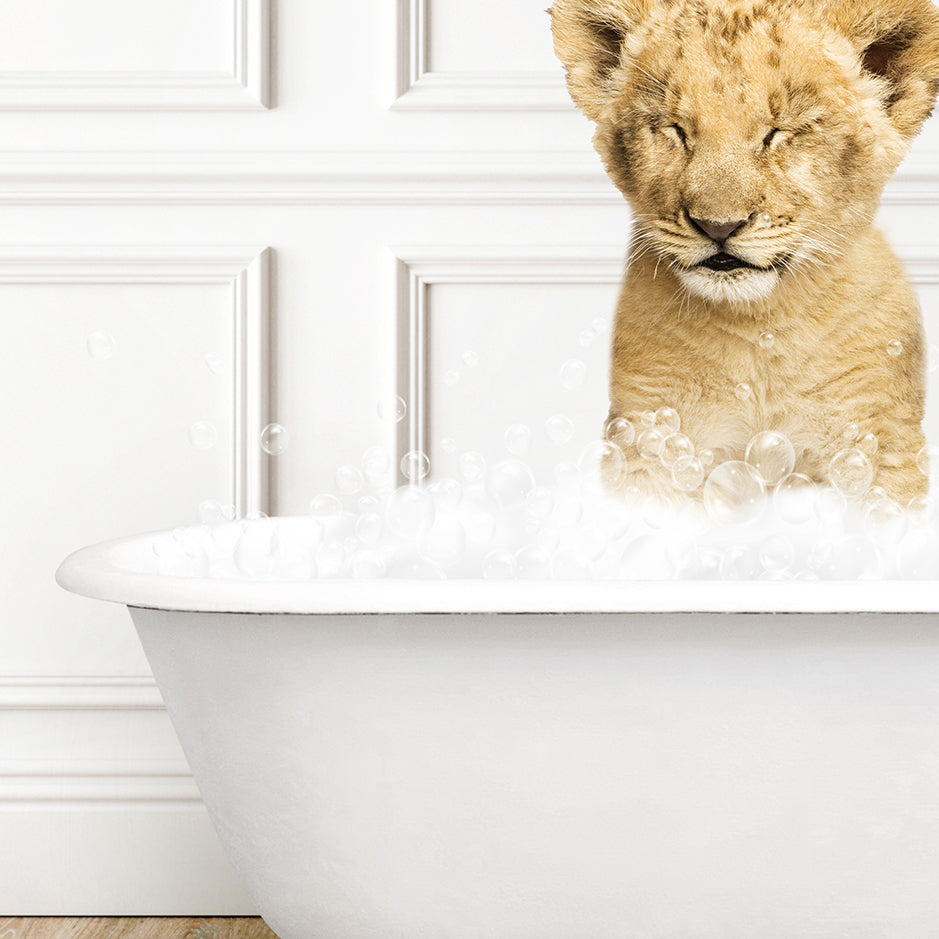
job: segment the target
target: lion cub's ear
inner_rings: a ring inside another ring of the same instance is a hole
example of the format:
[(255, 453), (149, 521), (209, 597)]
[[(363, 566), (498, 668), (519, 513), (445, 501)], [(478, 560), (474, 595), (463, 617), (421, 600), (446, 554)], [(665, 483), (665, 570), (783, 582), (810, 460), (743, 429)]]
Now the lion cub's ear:
[(555, 52), (566, 68), (568, 86), (572, 99), (590, 119), (597, 120), (610, 89), (610, 75), (621, 62), (624, 41), (648, 12), (650, 0), (557, 0), (550, 9)]
[(830, 23), (850, 40), (859, 54), (863, 70), (887, 81), (887, 91), (882, 102), (896, 128), (907, 140), (913, 138), (933, 109), (939, 87), (939, 10), (931, 0), (830, 0)]

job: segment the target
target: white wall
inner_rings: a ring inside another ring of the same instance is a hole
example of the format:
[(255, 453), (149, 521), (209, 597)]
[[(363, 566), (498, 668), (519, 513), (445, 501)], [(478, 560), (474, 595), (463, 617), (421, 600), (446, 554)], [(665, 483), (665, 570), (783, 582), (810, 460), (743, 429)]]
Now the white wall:
[[(217, 846), (125, 611), (64, 594), (51, 577), (66, 552), (95, 540), (194, 521), (204, 499), (285, 513), (304, 512), (315, 492), (332, 490), (334, 470), (377, 442), (401, 450), (409, 439), (378, 419), (376, 403), (399, 390), (407, 395), (432, 457), (446, 466), (445, 437), (453, 436), (461, 449), (495, 447), (506, 426), (568, 412), (580, 427), (568, 453), (598, 430), (606, 408), (604, 331), (608, 328), (630, 218), (590, 149), (590, 126), (570, 107), (551, 49), (545, 0), (362, 0), (354, 4), (304, 0), (102, 0), (25, 4), (5, 0), (0, 50), (0, 320), (0, 394), (4, 403), (0, 562), (0, 911), (11, 914), (231, 914), (251, 911)], [(922, 286), (934, 342), (939, 342), (939, 245), (933, 226), (939, 199), (939, 122), (934, 122), (888, 193), (882, 218)], [(258, 429), (274, 419), (291, 433), (288, 451), (266, 462), (256, 444)], [(589, 366), (585, 387), (569, 392), (556, 382), (559, 367), (576, 355)], [(195, 449), (188, 431), (199, 420), (218, 427), (214, 447)], [(102, 330), (114, 338), (113, 356), (96, 359), (85, 348), (89, 336)], [(425, 412), (409, 389), (426, 379)], [(539, 437), (544, 462), (562, 458)], [(939, 437), (939, 407), (930, 409), (932, 437)]]

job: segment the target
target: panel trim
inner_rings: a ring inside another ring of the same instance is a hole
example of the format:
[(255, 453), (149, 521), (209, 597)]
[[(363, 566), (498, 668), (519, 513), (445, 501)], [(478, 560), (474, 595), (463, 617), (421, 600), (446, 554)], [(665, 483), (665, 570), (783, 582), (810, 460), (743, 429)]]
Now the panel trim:
[(446, 111), (461, 110), (534, 111), (573, 111), (574, 107), (567, 92), (560, 69), (542, 72), (499, 71), (437, 72), (432, 70), (429, 21), (429, 0), (398, 0), (398, 74), (397, 95), (391, 107), (396, 110)]
[(184, 803), (201, 803), (202, 799), (191, 774), (177, 764), (152, 761), (67, 760), (63, 761), (9, 761), (0, 763), (0, 806), (22, 808), (28, 805), (53, 804), (58, 809), (90, 803), (101, 803), (113, 806), (127, 803), (157, 805)]
[[(402, 424), (396, 443), (397, 451), (393, 466), (399, 467), (405, 454), (411, 451), (430, 452), (430, 410), (432, 406), (429, 384), (430, 364), (429, 334), (431, 319), (430, 288), (436, 284), (618, 284), (623, 276), (624, 250), (620, 246), (533, 246), (498, 248), (491, 246), (448, 246), (426, 245), (393, 247), (398, 273), (397, 353), (395, 358), (399, 365), (392, 394), (400, 395), (408, 404), (408, 421)], [(406, 482), (402, 474), (398, 474), (397, 485)]]
[(0, 711), (153, 711), (164, 710), (163, 700), (152, 676), (0, 676)]
[(232, 438), (230, 500), (239, 516), (270, 511), (270, 457), (250, 442), (259, 440), (261, 430), (269, 422), (270, 402), (270, 249), (226, 247), (146, 247), (98, 246), (85, 248), (52, 246), (0, 247), (0, 284), (227, 284), (231, 286), (233, 333)]
[[(211, 151), (143, 152), (60, 151), (55, 153), (0, 151), (0, 204), (50, 205), (230, 205), (413, 205), (430, 204), (593, 206), (619, 207), (628, 211), (625, 201), (603, 171), (598, 157), (586, 147), (576, 150), (535, 151), (385, 152), (243, 151), (235, 154)], [(884, 192), (884, 206), (939, 206), (939, 150), (913, 152)]]
[(0, 110), (32, 111), (39, 110), (253, 110), (269, 107), (269, 40), (270, 0), (233, 0), (234, 42), (231, 52), (231, 71), (62, 71), (58, 70), (0, 71)]

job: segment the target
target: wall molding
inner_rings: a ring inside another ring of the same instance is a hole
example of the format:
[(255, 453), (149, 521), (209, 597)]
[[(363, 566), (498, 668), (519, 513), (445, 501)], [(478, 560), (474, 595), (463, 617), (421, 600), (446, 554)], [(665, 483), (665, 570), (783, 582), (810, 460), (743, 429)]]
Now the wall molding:
[(458, 110), (535, 111), (573, 111), (574, 107), (568, 94), (560, 68), (543, 72), (527, 72), (511, 71), (436, 72), (431, 69), (430, 0), (398, 0), (398, 60), (397, 95), (391, 107), (396, 110), (447, 111)]
[[(582, 149), (546, 151), (331, 152), (283, 151), (226, 153), (215, 151), (125, 152), (63, 151), (53, 153), (0, 151), (0, 205), (227, 205), (231, 204), (298, 205), (527, 205), (628, 207), (605, 174), (599, 159), (585, 144)], [(939, 150), (914, 151), (885, 191), (884, 206), (939, 206)]]
[(114, 807), (142, 803), (153, 805), (185, 803), (200, 804), (202, 800), (192, 776), (186, 768), (169, 761), (58, 760), (54, 761), (9, 761), (0, 763), (0, 807), (22, 808), (28, 805), (54, 804), (56, 809), (98, 803)]
[(269, 0), (232, 0), (234, 38), (230, 71), (58, 71), (0, 71), (0, 110), (34, 111), (39, 110), (253, 110), (268, 108), (270, 79)]
[(0, 676), (0, 711), (163, 711), (165, 707), (155, 681), (151, 676)]
[(398, 366), (393, 393), (399, 395), (408, 403), (408, 416), (399, 429), (394, 466), (399, 466), (404, 455), (412, 450), (430, 454), (430, 358), (429, 327), (431, 316), (430, 289), (436, 284), (618, 284), (623, 276), (625, 248), (621, 246), (531, 246), (517, 247), (424, 245), (392, 247), (398, 273), (397, 356)]
[(0, 284), (223, 284), (231, 286), (231, 316), (233, 325), (232, 444), (229, 500), (239, 515), (270, 510), (270, 460), (257, 443), (270, 414), (270, 250), (266, 248), (218, 247), (34, 246), (0, 247)]

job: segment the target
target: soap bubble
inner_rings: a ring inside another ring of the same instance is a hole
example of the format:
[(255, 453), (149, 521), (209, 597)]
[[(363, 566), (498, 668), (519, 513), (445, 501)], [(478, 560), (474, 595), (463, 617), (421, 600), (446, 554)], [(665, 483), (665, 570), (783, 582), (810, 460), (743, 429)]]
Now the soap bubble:
[(676, 432), (671, 434), (665, 438), (660, 455), (661, 463), (668, 469), (673, 469), (678, 460), (684, 458), (693, 458), (695, 454), (695, 449), (693, 444), (687, 436)]
[(511, 458), (496, 463), (486, 477), (486, 492), (501, 509), (521, 504), (535, 486), (535, 478), (530, 468), (522, 460)]
[(802, 474), (792, 473), (775, 486), (773, 498), (774, 506), (777, 516), (786, 523), (797, 525), (806, 522), (813, 518), (815, 514), (815, 507), (816, 485), (812, 479)]
[(852, 422), (844, 426), (842, 433), (842, 439), (849, 444), (854, 443), (860, 435), (860, 429), (858, 424)]
[(655, 411), (647, 410), (641, 414), (640, 418), (642, 426), (646, 428), (650, 428), (654, 427), (656, 419)]
[(728, 461), (715, 468), (708, 478), (703, 491), (705, 508), (712, 521), (719, 525), (748, 524), (759, 518), (764, 512), (765, 485), (759, 473), (747, 463), (740, 461)]
[(892, 340), (887, 345), (887, 352), (892, 357), (897, 357), (901, 355), (903, 351), (903, 346), (901, 342), (897, 340)]
[(289, 436), (285, 428), (278, 423), (270, 423), (263, 428), (260, 435), (260, 444), (262, 449), (269, 455), (281, 455), (287, 448), (289, 441)]
[(769, 332), (763, 332), (760, 337), (759, 342), (760, 347), (765, 350), (768, 350), (773, 348), (775, 344), (775, 338), (773, 334)]
[(462, 354), (461, 359), (464, 364), (469, 367), (476, 367), (479, 363), (479, 357), (477, 353), (471, 350), (467, 350)]
[(478, 482), (482, 479), (486, 471), (486, 461), (483, 455), (476, 451), (466, 451), (459, 457), (459, 467), (463, 480), (468, 483)]
[(579, 336), (579, 344), (584, 348), (589, 348), (596, 338), (596, 334), (592, 329), (588, 329), (581, 332)]
[(860, 496), (870, 487), (873, 477), (873, 467), (867, 456), (859, 450), (854, 449), (840, 451), (832, 460), (829, 469), (829, 478), (832, 486), (843, 495), (849, 498), (855, 498)]
[(387, 423), (399, 423), (404, 420), (407, 413), (407, 405), (403, 398), (399, 396), (391, 396), (380, 401), (377, 408), (377, 412), (380, 420)]
[(353, 495), (361, 491), (365, 484), (364, 474), (358, 467), (350, 465), (342, 465), (336, 471), (335, 478), (336, 488), (341, 495)]
[(580, 476), (577, 467), (572, 463), (568, 461), (562, 461), (555, 465), (554, 472), (555, 479), (560, 490), (575, 490), (579, 488), (580, 482)]
[(431, 527), (421, 533), (418, 539), (418, 551), (421, 557), (447, 568), (457, 562), (462, 558), (466, 548), (466, 532), (462, 524), (454, 515), (438, 513)]
[(860, 437), (855, 444), (856, 448), (870, 458), (879, 450), (879, 443), (877, 437), (871, 433), (867, 433)]
[(864, 522), (865, 530), (882, 544), (887, 543), (895, 544), (901, 540), (906, 533), (909, 523), (906, 512), (895, 501), (888, 498), (880, 498), (871, 502), (864, 511)]
[(404, 538), (413, 538), (425, 531), (429, 530), (433, 524), (436, 516), (436, 509), (432, 498), (421, 486), (405, 485), (393, 491), (388, 498), (385, 517), (386, 523), (392, 532)]
[(604, 429), (604, 436), (609, 440), (624, 450), (635, 442), (636, 435), (636, 431), (632, 422), (625, 418), (620, 417), (618, 418), (610, 418), (606, 423)]
[(586, 365), (581, 359), (572, 359), (565, 363), (560, 370), (560, 377), (562, 386), (568, 390), (574, 390), (580, 388), (584, 385), (586, 379), (587, 369)]
[(775, 486), (791, 474), (795, 466), (796, 456), (793, 445), (784, 434), (773, 431), (765, 431), (753, 437), (746, 448), (745, 461), (757, 471), (769, 487)]
[(668, 407), (662, 407), (654, 412), (654, 422), (653, 426), (662, 432), (666, 437), (672, 434), (677, 434), (680, 429), (681, 424), (679, 414), (674, 408)]
[(463, 496), (463, 487), (459, 481), (449, 476), (436, 478), (427, 486), (427, 490), (438, 506), (449, 509), (455, 508), (461, 503)]
[(653, 461), (658, 460), (663, 452), (665, 443), (665, 435), (657, 428), (651, 427), (639, 434), (636, 443), (640, 456), (647, 461)]
[(553, 579), (564, 581), (578, 581), (587, 579), (590, 571), (589, 562), (575, 551), (568, 549), (559, 549), (553, 556), (551, 564), (551, 575)]
[(697, 455), (703, 467), (708, 468), (714, 465), (715, 457), (713, 450), (709, 449), (705, 449), (700, 451), (699, 451)]
[(735, 545), (728, 548), (721, 559), (720, 568), (721, 577), (725, 580), (736, 581), (756, 579), (762, 570), (761, 563), (757, 550), (753, 545)]
[(530, 580), (545, 580), (550, 578), (551, 572), (551, 555), (546, 549), (538, 545), (526, 545), (516, 552), (515, 557), (517, 574), (519, 578)]
[(881, 575), (881, 559), (876, 545), (868, 536), (850, 535), (832, 545), (830, 556), (820, 566), (818, 572), (821, 577), (832, 580), (861, 580), (878, 579)]
[(921, 495), (912, 498), (908, 503), (907, 510), (910, 514), (912, 524), (923, 525), (933, 522), (937, 514), (937, 504), (935, 500), (928, 495)]
[(897, 548), (897, 570), (902, 578), (910, 580), (939, 580), (939, 531), (933, 528), (916, 529), (908, 535)]
[(205, 451), (210, 449), (216, 444), (218, 437), (218, 431), (212, 423), (204, 421), (197, 421), (191, 425), (188, 435), (191, 445), (196, 449)]
[(567, 415), (557, 414), (548, 418), (545, 423), (545, 432), (550, 442), (557, 445), (562, 445), (568, 443), (573, 436), (574, 430), (574, 425), (572, 420)]
[(383, 536), (384, 522), (380, 513), (370, 511), (360, 515), (356, 521), (354, 530), (356, 538), (364, 545), (377, 545)]
[(366, 476), (373, 481), (384, 478), (389, 471), (391, 466), (391, 458), (387, 451), (381, 446), (371, 446), (363, 453), (362, 460), (362, 468)]
[(505, 446), (508, 451), (515, 456), (524, 456), (529, 452), (531, 447), (533, 434), (531, 428), (525, 424), (517, 423), (510, 426), (506, 431), (504, 437)]
[(768, 571), (782, 571), (787, 570), (792, 566), (795, 556), (795, 548), (790, 539), (782, 535), (774, 534), (765, 539), (759, 547), (759, 559), (764, 569)]
[(460, 377), (460, 371), (453, 369), (445, 371), (443, 379), (445, 385), (451, 387), (459, 383)]
[(116, 348), (116, 341), (112, 334), (105, 330), (97, 330), (89, 334), (86, 341), (86, 348), (87, 352), (91, 358), (97, 361), (103, 361), (111, 358), (115, 354)]
[(752, 394), (752, 388), (748, 383), (742, 382), (736, 385), (734, 390), (737, 398), (742, 401), (746, 401), (750, 399)]
[(199, 521), (203, 524), (211, 525), (235, 519), (236, 511), (234, 505), (228, 504), (224, 504), (216, 500), (205, 500), (199, 504), (198, 515)]
[(448, 436), (441, 438), (440, 445), (443, 452), (450, 454), (455, 453), (457, 449), (457, 444), (454, 438)]
[(274, 559), (272, 553), (271, 536), (273, 531), (267, 526), (256, 526), (252, 525), (245, 528), (234, 549), (234, 559), (235, 565), (240, 573), (251, 578), (268, 576), (273, 572)]
[(705, 469), (700, 460), (693, 456), (684, 456), (678, 458), (672, 466), (672, 480), (677, 489), (683, 492), (692, 492), (698, 489), (704, 481)]
[(411, 482), (418, 482), (426, 478), (430, 471), (430, 461), (428, 456), (421, 451), (413, 450), (405, 454), (400, 461), (400, 467), (402, 475)]
[(599, 494), (618, 487), (625, 475), (627, 466), (624, 454), (618, 446), (606, 440), (597, 440), (586, 445), (578, 458), (577, 469), (581, 483), (588, 492)]
[(324, 522), (338, 519), (342, 514), (343, 508), (342, 503), (338, 497), (330, 493), (324, 493), (314, 496), (310, 503), (309, 508), (310, 514)]
[(618, 573), (619, 578), (627, 580), (668, 580), (674, 577), (674, 565), (668, 553), (665, 543), (660, 535), (647, 534), (639, 537), (624, 547), (621, 557)]
[(352, 558), (351, 564), (352, 576), (358, 580), (369, 580), (383, 578), (387, 573), (387, 566), (383, 557), (378, 552), (362, 550), (355, 553)]
[(529, 513), (534, 517), (538, 519), (545, 519), (549, 517), (554, 509), (555, 499), (552, 490), (544, 486), (536, 486), (527, 494), (526, 501), (526, 507)]
[(820, 522), (833, 521), (839, 525), (843, 523), (847, 509), (847, 501), (844, 495), (836, 489), (828, 487), (823, 487), (816, 490), (814, 502), (814, 513)]
[(486, 554), (482, 562), (482, 574), (485, 579), (497, 580), (513, 579), (517, 575), (518, 569), (517, 561), (514, 554), (510, 551), (505, 549), (495, 549)]

